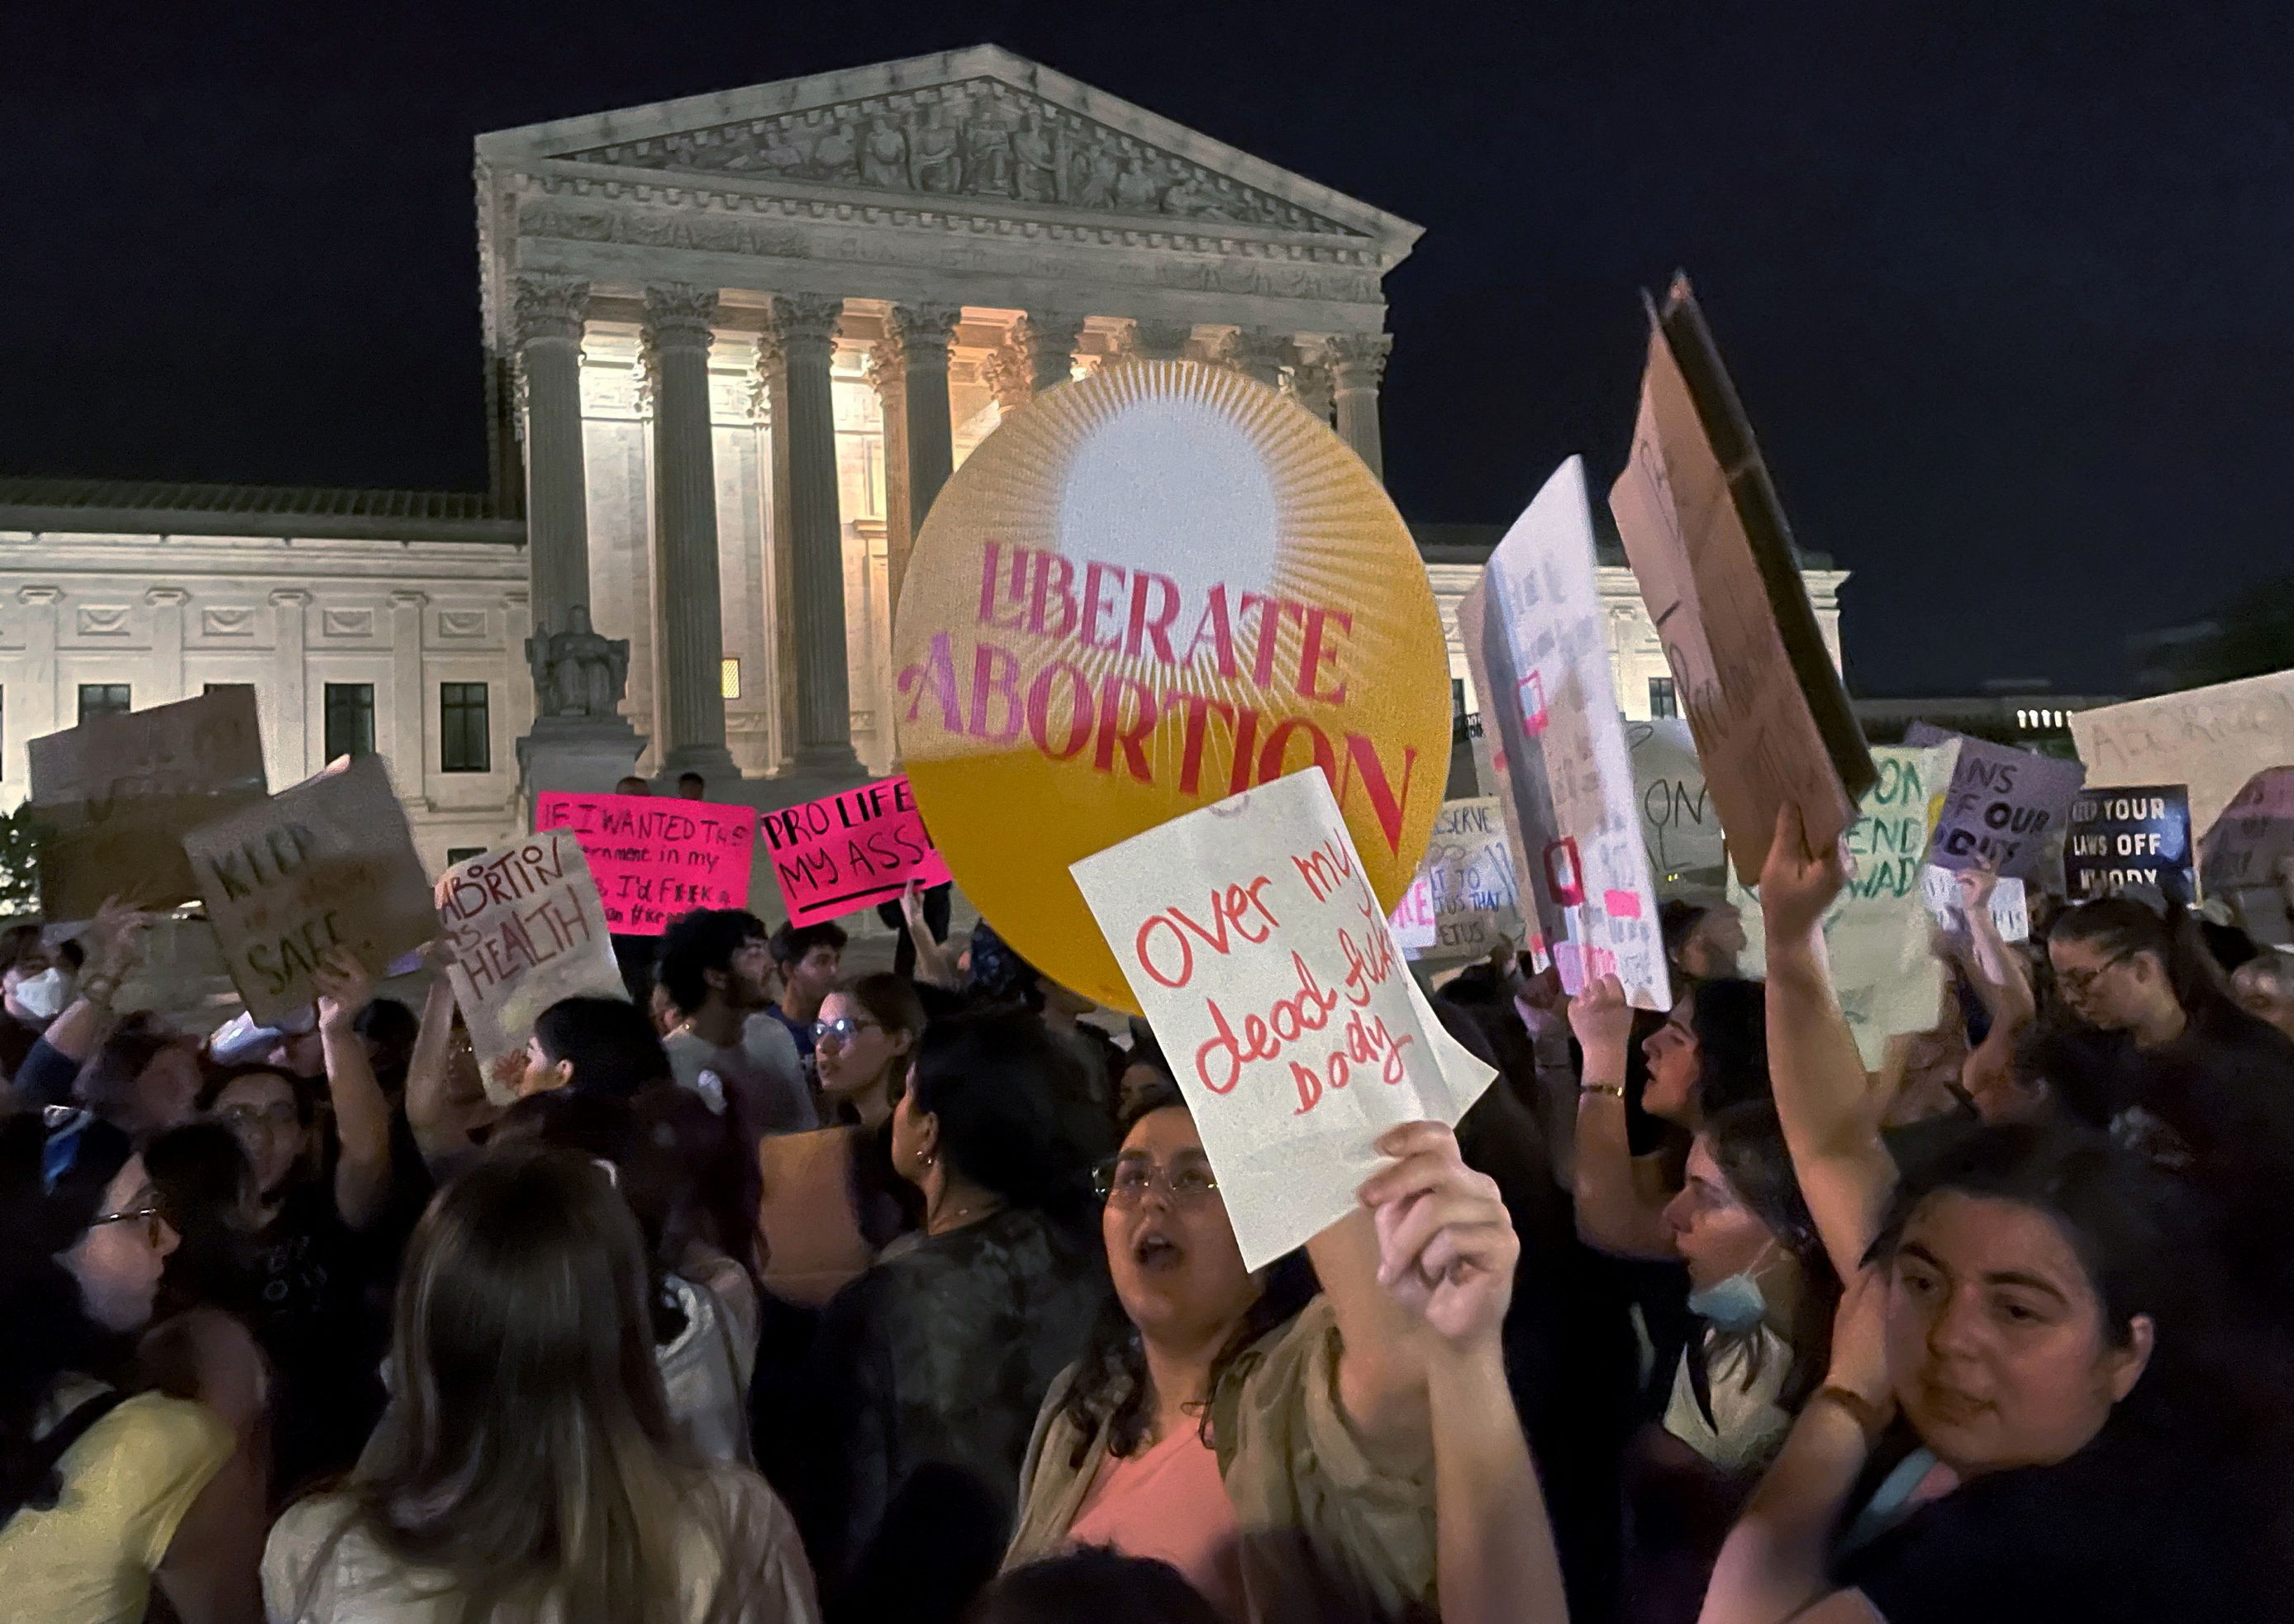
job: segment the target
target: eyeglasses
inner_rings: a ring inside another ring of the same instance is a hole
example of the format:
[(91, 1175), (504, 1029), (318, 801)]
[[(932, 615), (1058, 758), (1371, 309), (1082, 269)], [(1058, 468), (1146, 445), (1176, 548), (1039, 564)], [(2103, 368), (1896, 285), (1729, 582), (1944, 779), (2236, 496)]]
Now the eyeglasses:
[(162, 1245), (167, 1221), (165, 1215), (159, 1208), (153, 1206), (144, 1206), (137, 1208), (98, 1214), (91, 1221), (91, 1228), (122, 1222), (141, 1222), (144, 1227), (146, 1244), (155, 1251)]
[(2084, 998), (2101, 976), (2111, 968), (2123, 962), (2132, 956), (2127, 951), (2114, 955), (2092, 970), (2071, 970), (2057, 972), (2056, 980), (2059, 985), (2074, 998)]
[(866, 1018), (847, 1016), (833, 1021), (814, 1021), (811, 1030), (816, 1043), (833, 1039), (841, 1045), (850, 1043), (862, 1030), (883, 1030), (881, 1023)]
[(1114, 1158), (1094, 1170), (1094, 1188), (1102, 1199), (1117, 1207), (1134, 1207), (1152, 1189), (1159, 1187), (1174, 1206), (1186, 1208), (1199, 1205), (1219, 1192), (1216, 1179), (1208, 1162), (1189, 1162), (1166, 1171), (1138, 1156)]
[(259, 1126), (279, 1130), (289, 1130), (297, 1126), (299, 1119), (297, 1106), (291, 1101), (274, 1101), (268, 1106), (259, 1106), (245, 1104), (237, 1104), (224, 1107), (219, 1114), (223, 1121), (235, 1130), (245, 1130)]

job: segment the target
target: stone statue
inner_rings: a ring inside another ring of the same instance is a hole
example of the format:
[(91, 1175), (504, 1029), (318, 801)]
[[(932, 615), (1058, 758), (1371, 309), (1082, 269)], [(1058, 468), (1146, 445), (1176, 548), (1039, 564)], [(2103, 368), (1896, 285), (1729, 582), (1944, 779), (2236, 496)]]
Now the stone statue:
[(843, 126), (832, 125), (815, 143), (811, 159), (812, 168), (818, 177), (827, 182), (851, 182), (857, 175), (854, 137), (850, 130)]
[(1132, 157), (1124, 160), (1121, 171), (1115, 178), (1114, 194), (1117, 208), (1131, 212), (1151, 212), (1157, 207), (1159, 189), (1153, 176), (1148, 174), (1139, 158)]
[(1003, 126), (992, 106), (977, 110), (965, 126), (964, 188), (968, 192), (1007, 196), (1013, 193), (1013, 154), (1011, 133)]
[(1115, 205), (1115, 194), (1118, 177), (1118, 162), (1112, 151), (1103, 145), (1094, 147), (1087, 153), (1077, 153), (1073, 164), (1075, 177), (1071, 184), (1074, 200), (1079, 207), (1094, 208), (1112, 208)]
[(872, 119), (860, 151), (860, 175), (863, 184), (876, 187), (904, 189), (909, 184), (907, 164), (908, 143), (906, 135), (886, 117), (880, 115)]
[(1011, 140), (1011, 151), (1018, 167), (1018, 196), (1028, 201), (1056, 201), (1063, 189), (1061, 181), (1061, 166), (1053, 138), (1044, 133), (1032, 115), (1023, 115)]
[(615, 717), (625, 691), (630, 647), (628, 640), (609, 640), (594, 632), (586, 605), (575, 604), (567, 608), (567, 629), (552, 634), (541, 624), (525, 646), (541, 710), (547, 716), (603, 719)]
[(959, 133), (944, 123), (940, 107), (936, 102), (926, 109), (923, 123), (914, 130), (909, 139), (911, 184), (915, 191), (950, 194), (958, 191), (961, 184), (961, 159), (958, 151)]

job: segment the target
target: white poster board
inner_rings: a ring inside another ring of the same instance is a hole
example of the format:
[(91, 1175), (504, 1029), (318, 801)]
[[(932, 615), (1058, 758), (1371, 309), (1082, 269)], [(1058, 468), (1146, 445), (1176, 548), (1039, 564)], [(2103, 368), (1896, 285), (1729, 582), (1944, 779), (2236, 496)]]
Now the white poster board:
[(1672, 716), (1625, 722), (1642, 835), (1660, 896), (1688, 891), (1709, 894), (1722, 888), (1726, 855), (1723, 834), (1687, 721)]
[(537, 832), (451, 868), (436, 883), (438, 914), (453, 956), (447, 968), (481, 1071), (499, 1085), (512, 1081), (506, 1068), (521, 1067), (537, 1017), (563, 999), (579, 996), (627, 998), (626, 987), (614, 956), (605, 910), (577, 836), (567, 830)]
[(2070, 713), (2070, 724), (2090, 783), (2105, 786), (2181, 783), (2188, 786), (2191, 829), (2194, 839), (2203, 839), (2218, 816), (2257, 770), (2294, 760), (2294, 671), (2284, 672), (2110, 706)]
[[(1871, 753), (1879, 775), (1844, 836), (1854, 865), (1853, 876), (1826, 917), (1823, 930), (1834, 988), (1867, 1070), (1880, 1067), (1891, 1035), (1932, 1029), (1939, 1021), (1944, 967), (1933, 955), (1931, 940), (1933, 926), (1924, 881), (1929, 844), (1956, 764), (1956, 739), (1925, 749), (1876, 746)], [(1748, 941), (1744, 964), (1765, 967), (1765, 937), (1755, 893), (1742, 890), (1731, 877), (1730, 898), (1738, 903)]]
[[(2005, 877), (1996, 882), (1988, 910), (2002, 939), (2010, 942), (2026, 941), (2030, 933), (2027, 893), (2022, 880)], [(1958, 871), (1930, 863), (1923, 872), (1923, 890), (1932, 916), (1944, 927), (1965, 930), (1965, 910), (1958, 894)]]
[(1389, 919), (1398, 941), (1411, 959), (1425, 961), (1465, 961), (1484, 958), (1504, 943), (1520, 941), (1523, 921), (1506, 827), (1497, 797), (1484, 796), (1445, 803), (1436, 819), (1428, 851), (1410, 887)]
[(1598, 592), (1594, 538), (1582, 461), (1574, 456), (1559, 468), (1493, 551), (1484, 572), (1485, 648), (1501, 639), (1509, 688), (1484, 697), (1485, 726), (1495, 710), (1538, 746), (1533, 754), (1508, 746), (1515, 771), (1501, 778), (1501, 789), (1520, 772), (1542, 771), (1550, 807), (1551, 827), (1539, 829), (1526, 809), (1517, 809), (1523, 877), (1539, 894), (1539, 916), (1562, 923), (1549, 947), (1569, 992), (1602, 975), (1615, 974), (1635, 1008), (1666, 1010), (1672, 997), (1630, 752), (1614, 686), (1607, 639), (1607, 611)]
[(1075, 863), (1070, 871), (1155, 1032), (1192, 1112), (1247, 1267), (1258, 1269), (1355, 1210), (1358, 1185), (1379, 1164), (1373, 1142), (1389, 1126), (1423, 1119), (1454, 1124), (1494, 1075), (1445, 1033), (1408, 971), (1322, 772), (1309, 768), (1172, 820)]

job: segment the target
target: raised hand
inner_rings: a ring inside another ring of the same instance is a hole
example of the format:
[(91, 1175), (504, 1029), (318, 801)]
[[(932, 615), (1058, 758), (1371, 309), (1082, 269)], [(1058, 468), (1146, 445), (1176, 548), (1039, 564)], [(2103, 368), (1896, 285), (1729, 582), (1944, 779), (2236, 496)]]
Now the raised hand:
[(1377, 1150), (1396, 1160), (1363, 1184), (1359, 1199), (1371, 1211), (1379, 1246), (1379, 1280), (1405, 1313), (1456, 1351), (1493, 1345), (1509, 1306), (1519, 1244), (1494, 1180), (1465, 1166), (1451, 1130), (1435, 1122), (1415, 1122), (1391, 1128), (1377, 1140)]
[(360, 1014), (374, 1001), (375, 983), (371, 974), (346, 948), (338, 947), (329, 951), (313, 972), (313, 983), (317, 994), (317, 1012), (321, 1031), (346, 1032)]
[(1844, 887), (1852, 867), (1842, 844), (1835, 843), (1820, 854), (1810, 853), (1803, 819), (1798, 804), (1787, 802), (1781, 808), (1758, 886), (1766, 932), (1770, 940), (1804, 940), (1817, 933), (1827, 910)]
[(1616, 975), (1606, 975), (1587, 983), (1579, 995), (1568, 1002), (1568, 1022), (1588, 1056), (1588, 1073), (1591, 1073), (1594, 1054), (1623, 1056), (1630, 1040), (1634, 1012)]

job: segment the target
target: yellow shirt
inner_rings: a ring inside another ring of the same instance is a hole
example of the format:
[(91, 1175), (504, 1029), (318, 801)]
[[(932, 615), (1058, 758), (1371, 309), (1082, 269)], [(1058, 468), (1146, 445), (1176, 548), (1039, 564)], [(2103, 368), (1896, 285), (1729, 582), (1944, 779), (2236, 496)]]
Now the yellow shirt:
[[(148, 1392), (128, 1399), (102, 1417), (66, 1451), (58, 1464), (62, 1492), (50, 1509), (22, 1508), (0, 1529), (0, 1614), (50, 1624), (134, 1624), (144, 1617), (152, 1578), (186, 1512), (233, 1452), (234, 1440), (227, 1424), (200, 1404)], [(50, 1425), (102, 1389), (84, 1378), (66, 1377), (48, 1409)]]

